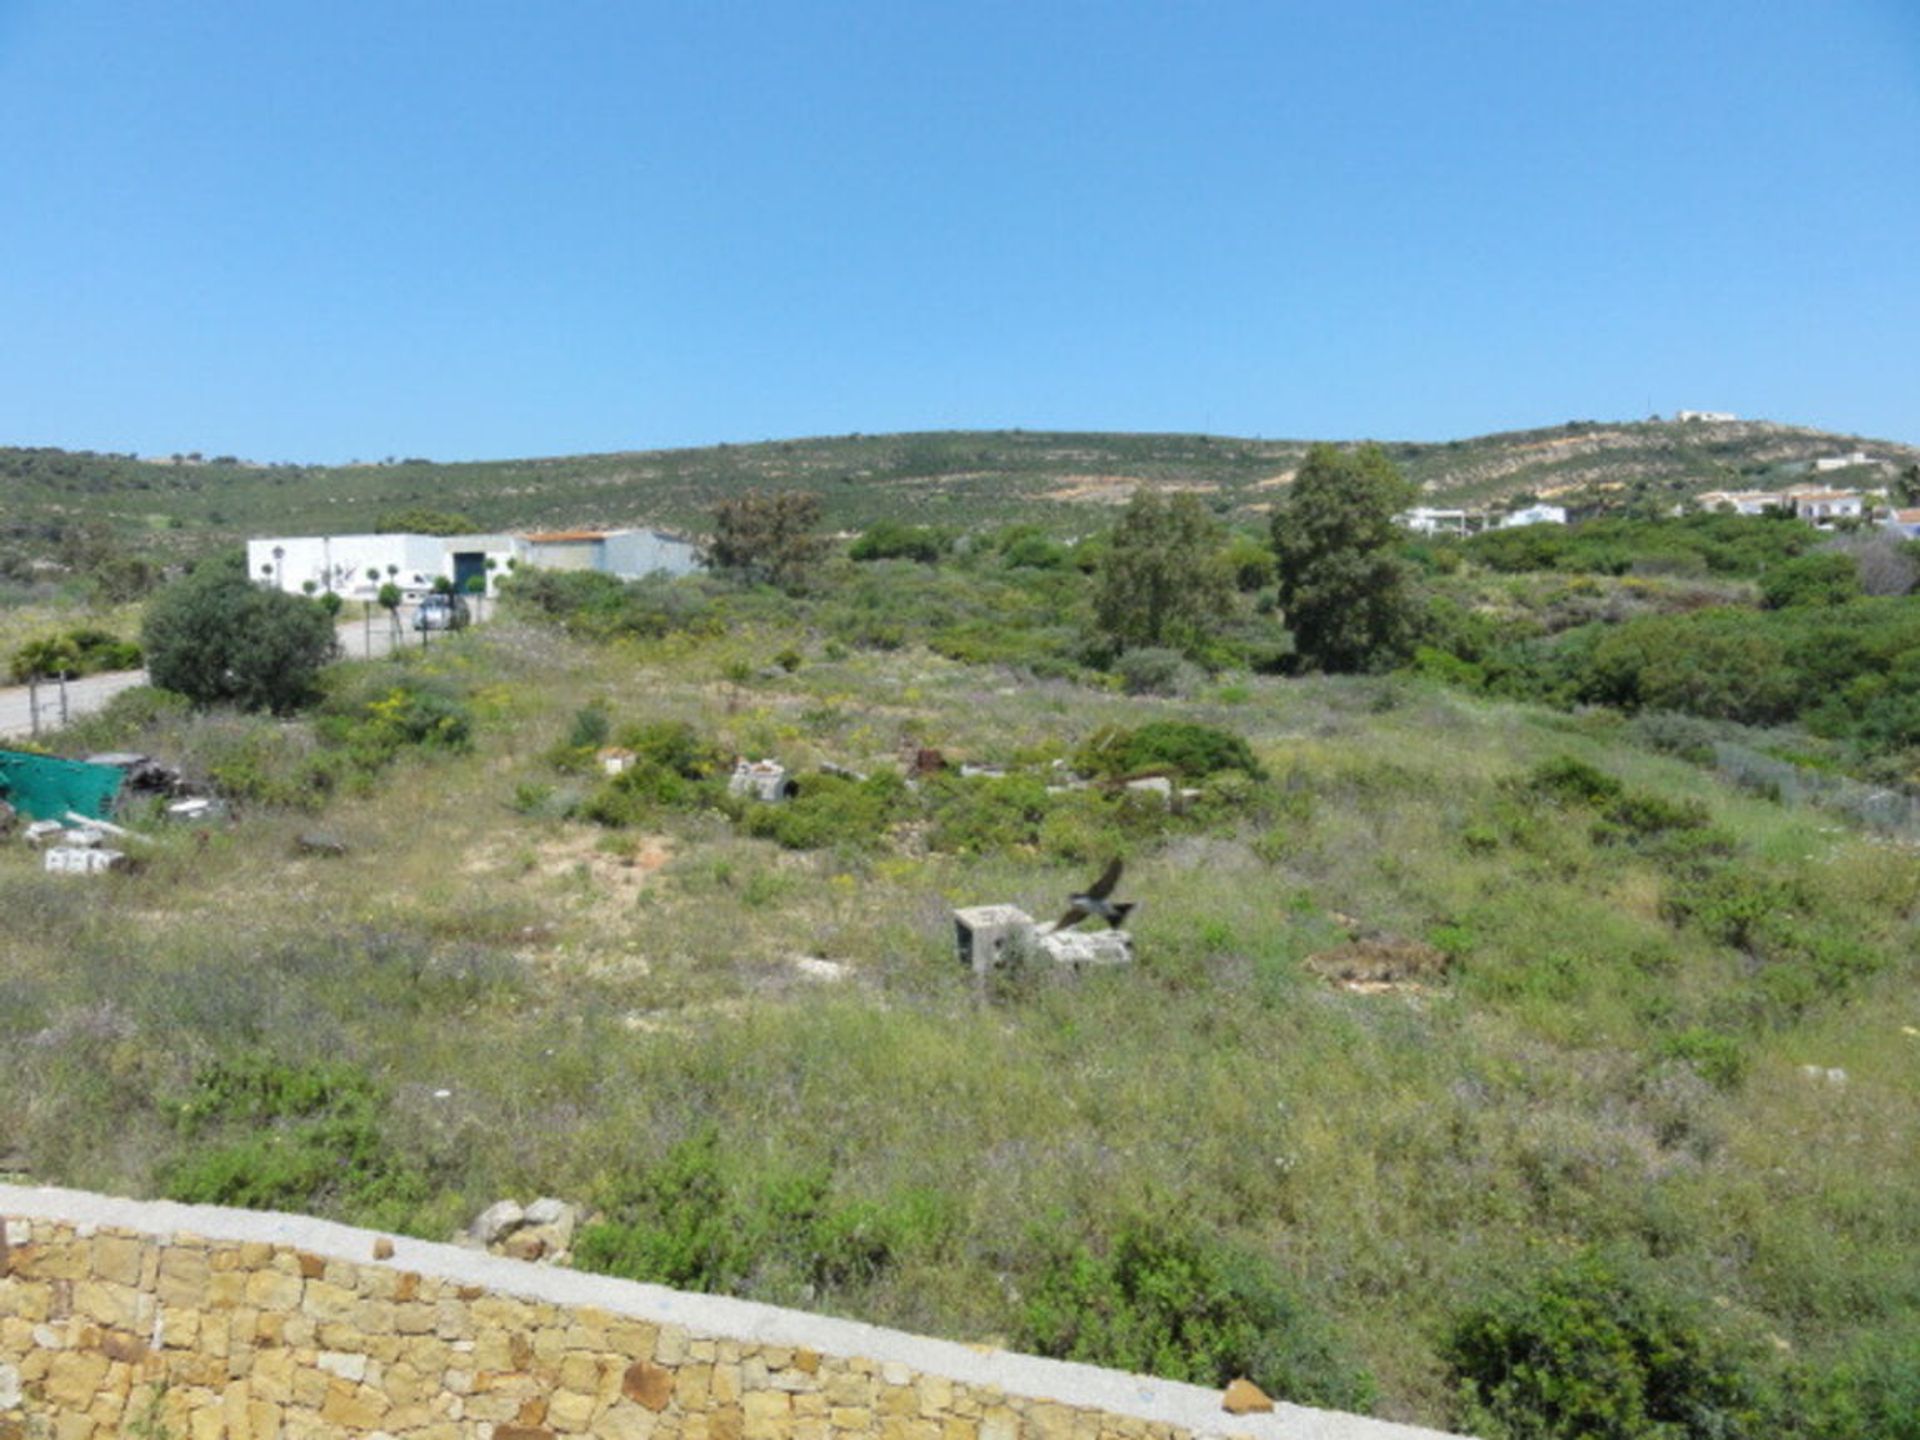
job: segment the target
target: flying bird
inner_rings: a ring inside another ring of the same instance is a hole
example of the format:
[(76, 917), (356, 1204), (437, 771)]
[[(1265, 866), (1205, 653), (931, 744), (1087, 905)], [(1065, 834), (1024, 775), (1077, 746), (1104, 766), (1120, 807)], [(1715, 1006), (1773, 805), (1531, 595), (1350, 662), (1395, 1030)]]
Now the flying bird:
[(1111, 929), (1118, 929), (1135, 906), (1135, 902), (1114, 902), (1109, 900), (1122, 874), (1123, 862), (1117, 857), (1111, 861), (1098, 879), (1083, 893), (1070, 895), (1070, 909), (1052, 928), (1057, 931), (1071, 928), (1090, 916), (1098, 916), (1106, 920)]

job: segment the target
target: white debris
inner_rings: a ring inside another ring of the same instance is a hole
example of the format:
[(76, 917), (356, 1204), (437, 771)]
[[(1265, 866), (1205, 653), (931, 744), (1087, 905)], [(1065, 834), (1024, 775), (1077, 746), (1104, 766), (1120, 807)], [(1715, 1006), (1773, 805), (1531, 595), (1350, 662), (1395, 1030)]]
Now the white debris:
[(1134, 959), (1131, 935), (1124, 930), (1110, 929), (1102, 931), (1052, 930), (1038, 936), (1038, 944), (1041, 951), (1058, 963), (1071, 966), (1129, 964)]
[(125, 853), (117, 850), (97, 847), (97, 843), (91, 846), (65, 845), (49, 848), (45, 853), (44, 868), (47, 873), (66, 874), (101, 874), (122, 867), (126, 861)]
[(814, 980), (830, 983), (842, 981), (852, 975), (851, 967), (843, 963), (812, 956), (795, 956), (794, 965), (803, 974)]

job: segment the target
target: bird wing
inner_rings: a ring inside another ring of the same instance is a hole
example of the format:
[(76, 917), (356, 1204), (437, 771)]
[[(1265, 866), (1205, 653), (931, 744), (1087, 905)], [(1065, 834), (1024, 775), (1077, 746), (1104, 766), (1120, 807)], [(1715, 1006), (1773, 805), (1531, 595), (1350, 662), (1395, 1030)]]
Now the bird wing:
[(1112, 893), (1120, 878), (1123, 867), (1123, 861), (1117, 857), (1112, 859), (1100, 878), (1090, 887), (1086, 894), (1091, 899), (1104, 899)]
[(1055, 923), (1053, 929), (1057, 931), (1071, 928), (1087, 918), (1090, 912), (1084, 909), (1076, 903), (1072, 905), (1063, 917)]

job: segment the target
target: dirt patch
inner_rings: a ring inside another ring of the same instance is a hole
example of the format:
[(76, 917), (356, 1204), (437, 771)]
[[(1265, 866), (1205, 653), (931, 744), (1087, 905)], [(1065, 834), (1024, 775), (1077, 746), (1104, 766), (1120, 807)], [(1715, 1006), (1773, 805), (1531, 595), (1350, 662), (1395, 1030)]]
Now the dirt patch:
[(522, 876), (561, 879), (582, 875), (597, 885), (616, 891), (635, 891), (672, 858), (670, 836), (637, 836), (617, 849), (603, 848), (604, 831), (567, 831), (522, 842), (524, 847), (510, 853), (505, 847), (491, 847), (475, 851), (462, 866), (472, 874), (497, 874), (502, 871)]
[(1128, 502), (1135, 491), (1143, 488), (1163, 493), (1213, 493), (1219, 490), (1219, 484), (1207, 482), (1158, 482), (1137, 477), (1110, 475), (1066, 475), (1058, 478), (1052, 489), (1035, 498), (1057, 501), (1120, 505)]
[(1395, 991), (1423, 991), (1443, 980), (1451, 962), (1444, 952), (1423, 942), (1390, 935), (1378, 935), (1349, 942), (1307, 958), (1306, 969), (1350, 992), (1368, 994)]

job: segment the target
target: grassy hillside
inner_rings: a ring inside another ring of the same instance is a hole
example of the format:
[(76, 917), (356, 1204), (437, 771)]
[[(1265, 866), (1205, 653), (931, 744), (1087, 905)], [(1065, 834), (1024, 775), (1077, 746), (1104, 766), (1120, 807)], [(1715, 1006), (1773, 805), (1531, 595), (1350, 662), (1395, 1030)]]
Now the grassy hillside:
[[(163, 831), (142, 874), (76, 884), (1, 846), (0, 1161), (51, 1182), (300, 1208), (441, 1237), (500, 1195), (564, 1194), (601, 1210), (578, 1247), (583, 1263), (933, 1331), (1193, 1375), (1244, 1366), (1289, 1395), (1501, 1434), (1889, 1437), (1920, 1385), (1920, 1090), (1919, 876), (1909, 852), (1665, 754), (1624, 717), (1483, 700), (1410, 678), (1189, 680), (1185, 698), (1131, 696), (1015, 662), (1019, 646), (1078, 624), (1085, 580), (978, 558), (958, 568), (840, 563), (806, 600), (687, 581), (570, 625), (523, 614), (400, 660), (337, 669), (320, 711), (295, 723), (186, 711), (137, 696), (71, 739), (164, 754), (222, 787), (238, 816), (207, 839)], [(1047, 917), (1114, 852), (1126, 855), (1139, 963), (1073, 980), (1025, 970), (977, 993), (953, 956), (952, 906), (1007, 900)], [(1174, 720), (1244, 738), (1254, 765), (1205, 777), (1185, 814), (1121, 790), (1048, 788), (1128, 731)], [(1532, 1343), (1606, 1360), (1557, 1399), (1577, 1426), (1552, 1432), (1513, 1420), (1529, 1398), (1466, 1384)], [(731, 803), (707, 769), (730, 754), (779, 755), (804, 778), (802, 800), (774, 810)], [(928, 746), (1008, 773), (901, 785), (903, 758)], [(605, 782), (590, 755), (609, 736), (652, 757), (629, 781)], [(1580, 1419), (1585, 1384), (1625, 1415), (1603, 1433)], [(346, 843), (344, 858), (300, 853), (295, 838), (316, 828)]]
[[(1065, 434), (1015, 431), (817, 438), (683, 450), (453, 464), (412, 461), (339, 467), (251, 466), (228, 460), (155, 463), (83, 453), (0, 449), (1, 545), (50, 547), (62, 529), (93, 521), (110, 525), (120, 541), (161, 553), (188, 553), (250, 534), (368, 529), (384, 511), (418, 505), (463, 512), (486, 526), (655, 524), (699, 528), (715, 500), (752, 486), (814, 489), (825, 497), (829, 523), (850, 529), (883, 518), (962, 524), (1023, 519), (1074, 532), (1096, 529), (1137, 484), (1192, 489), (1209, 496), (1220, 514), (1257, 521), (1303, 455), (1306, 442), (1183, 435)], [(1812, 458), (1859, 449), (1901, 465), (1920, 459), (1913, 447), (1762, 422), (1580, 424), (1442, 443), (1392, 443), (1389, 453), (1437, 502), (1482, 503), (1529, 492), (1580, 504), (1621, 505), (1635, 498), (1678, 498), (1707, 488), (1780, 484), (1800, 478)], [(1839, 479), (1872, 482), (1872, 473)]]

